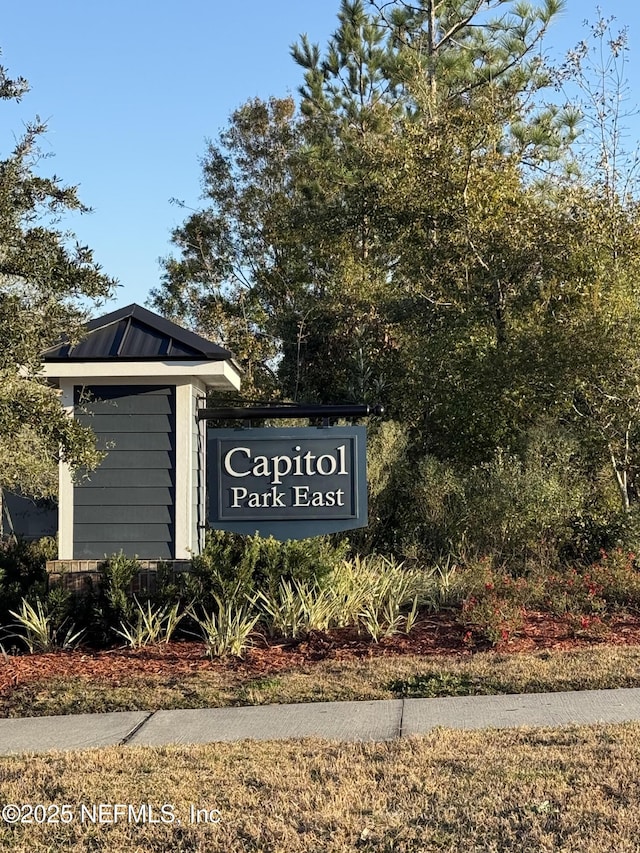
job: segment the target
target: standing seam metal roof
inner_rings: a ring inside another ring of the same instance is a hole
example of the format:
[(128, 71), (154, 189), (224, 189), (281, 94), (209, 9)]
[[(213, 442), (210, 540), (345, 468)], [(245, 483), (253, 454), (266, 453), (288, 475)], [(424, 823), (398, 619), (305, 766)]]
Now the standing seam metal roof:
[(43, 361), (54, 362), (72, 360), (84, 361), (121, 360), (207, 360), (222, 361), (232, 358), (232, 353), (218, 345), (136, 304), (132, 304), (86, 323), (85, 329), (87, 334), (79, 343), (72, 345), (67, 341), (50, 348), (43, 353)]

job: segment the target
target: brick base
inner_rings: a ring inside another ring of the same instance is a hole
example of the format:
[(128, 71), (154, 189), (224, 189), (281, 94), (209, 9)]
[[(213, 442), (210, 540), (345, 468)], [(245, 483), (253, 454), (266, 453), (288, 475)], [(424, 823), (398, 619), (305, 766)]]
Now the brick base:
[[(81, 592), (99, 584), (101, 579), (101, 568), (105, 560), (52, 560), (46, 562), (46, 568), (50, 585), (58, 584), (73, 592)], [(131, 592), (136, 594), (143, 593), (154, 593), (156, 588), (156, 574), (159, 566), (171, 566), (174, 573), (186, 572), (190, 571), (190, 562), (186, 560), (140, 560), (136, 561), (140, 564), (140, 570), (132, 582)]]

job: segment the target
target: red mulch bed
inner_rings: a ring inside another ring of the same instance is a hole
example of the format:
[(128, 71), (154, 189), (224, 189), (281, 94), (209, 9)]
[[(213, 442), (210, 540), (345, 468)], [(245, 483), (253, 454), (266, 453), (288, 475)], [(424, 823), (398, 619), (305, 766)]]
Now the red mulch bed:
[[(454, 654), (465, 655), (487, 650), (488, 646), (469, 648), (464, 641), (464, 629), (451, 615), (437, 614), (424, 619), (413, 630), (410, 636), (396, 635), (376, 643), (361, 637), (352, 629), (340, 629), (324, 633), (316, 632), (301, 642), (272, 643), (259, 639), (242, 660), (210, 661), (206, 656), (203, 643), (183, 641), (138, 650), (118, 649), (97, 651), (84, 649), (44, 654), (10, 656), (0, 661), (0, 692), (6, 692), (18, 684), (55, 677), (76, 677), (106, 680), (113, 683), (140, 675), (176, 676), (214, 668), (228, 669), (243, 675), (266, 675), (323, 660), (351, 660), (377, 656)], [(615, 615), (608, 621), (606, 633), (600, 638), (574, 636), (568, 620), (543, 613), (533, 612), (527, 614), (523, 632), (516, 638), (496, 648), (501, 654), (548, 649), (568, 650), (587, 647), (597, 642), (620, 645), (640, 645), (640, 615)]]

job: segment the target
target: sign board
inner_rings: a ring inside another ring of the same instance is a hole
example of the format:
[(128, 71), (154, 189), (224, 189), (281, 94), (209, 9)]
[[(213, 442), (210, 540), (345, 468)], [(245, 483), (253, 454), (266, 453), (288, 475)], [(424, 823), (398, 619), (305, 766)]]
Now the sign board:
[(207, 485), (210, 527), (248, 534), (270, 535), (279, 540), (298, 539), (367, 526), (366, 453), (366, 427), (333, 427), (230, 429), (208, 431)]

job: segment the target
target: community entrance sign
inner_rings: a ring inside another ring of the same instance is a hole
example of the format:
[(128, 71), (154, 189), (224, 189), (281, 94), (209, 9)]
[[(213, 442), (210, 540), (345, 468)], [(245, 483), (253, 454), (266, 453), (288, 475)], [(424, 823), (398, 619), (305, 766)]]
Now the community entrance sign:
[[(69, 415), (90, 426), (107, 456), (86, 481), (75, 483), (68, 465), (61, 459), (59, 473), (58, 559), (47, 564), (50, 573), (70, 572), (78, 579), (85, 571), (95, 572), (108, 554), (119, 553), (148, 562), (150, 572), (162, 560), (183, 571), (193, 556), (203, 553), (206, 527), (298, 539), (367, 525), (365, 427), (333, 427), (333, 421), (382, 415), (382, 407), (362, 404), (264, 404), (208, 408), (207, 396), (239, 391), (242, 371), (229, 351), (135, 304), (88, 322), (82, 340), (59, 342), (44, 353), (41, 375), (59, 389), (62, 404)], [(209, 459), (206, 463), (208, 425), (261, 423), (305, 419), (323, 427), (210, 430)]]
[(297, 539), (367, 526), (366, 451), (366, 430), (364, 426), (346, 427), (325, 427), (287, 428), (210, 429), (208, 433), (208, 462), (207, 485), (209, 504), (209, 524), (213, 528), (248, 534), (272, 535), (277, 539)]

